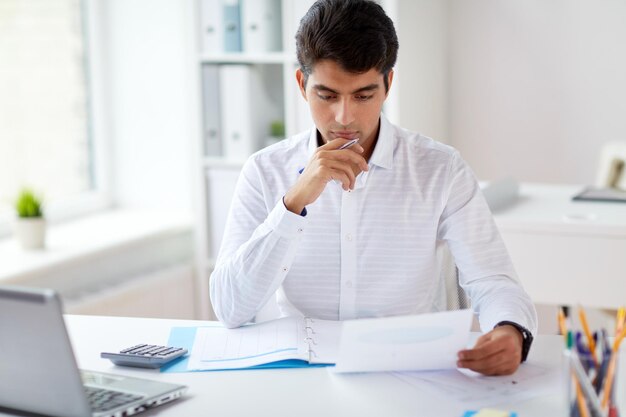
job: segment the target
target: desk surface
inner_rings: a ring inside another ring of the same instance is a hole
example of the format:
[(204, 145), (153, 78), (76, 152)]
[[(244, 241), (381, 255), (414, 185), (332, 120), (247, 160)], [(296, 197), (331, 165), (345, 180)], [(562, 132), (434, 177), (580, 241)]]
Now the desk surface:
[[(161, 373), (151, 370), (132, 369), (112, 366), (110, 362), (99, 358), (100, 351), (111, 351), (140, 342), (159, 344), (166, 344), (171, 326), (199, 326), (207, 322), (171, 320), (100, 317), (94, 316), (65, 316), (78, 362), (81, 368), (181, 383), (190, 386), (184, 399), (140, 415), (183, 416), (213, 415), (218, 416), (270, 415), (277, 416), (332, 416), (347, 415), (363, 417), (368, 416), (462, 416), (466, 407), (419, 391), (389, 373), (354, 374), (342, 375), (332, 373), (329, 368), (313, 368), (274, 370), (249, 370), (193, 373)], [(517, 411), (521, 417), (528, 416), (536, 417), (565, 415), (564, 403), (560, 398), (548, 395), (519, 403), (508, 404), (499, 407)], [(530, 363), (560, 365), (562, 338), (555, 336), (542, 336), (537, 339), (529, 358)], [(622, 360), (622, 376), (626, 369)]]
[(586, 187), (573, 185), (559, 185), (524, 183), (520, 186), (519, 197), (513, 204), (494, 213), (494, 217), (500, 229), (507, 231), (522, 231), (526, 233), (538, 232), (551, 233), (561, 233), (579, 235), (599, 235), (626, 238), (626, 204), (617, 202), (572, 201), (572, 197), (581, 192)]

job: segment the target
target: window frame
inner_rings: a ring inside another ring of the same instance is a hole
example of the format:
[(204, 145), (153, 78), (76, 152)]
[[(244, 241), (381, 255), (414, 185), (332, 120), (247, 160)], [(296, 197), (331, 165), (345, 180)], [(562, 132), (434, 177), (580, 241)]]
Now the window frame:
[[(106, 60), (102, 19), (104, 10), (100, 1), (96, 0), (80, 0), (85, 47), (85, 66), (87, 102), (87, 133), (90, 137), (92, 189), (81, 194), (50, 205), (44, 205), (46, 221), (50, 224), (68, 221), (86, 215), (112, 208), (113, 204), (111, 187), (112, 181), (112, 165), (110, 148), (109, 133), (107, 128), (109, 119), (107, 112), (108, 99), (106, 86), (105, 71), (103, 66)], [(13, 234), (13, 226), (16, 216), (12, 210), (8, 212), (0, 212), (0, 239), (7, 238)]]

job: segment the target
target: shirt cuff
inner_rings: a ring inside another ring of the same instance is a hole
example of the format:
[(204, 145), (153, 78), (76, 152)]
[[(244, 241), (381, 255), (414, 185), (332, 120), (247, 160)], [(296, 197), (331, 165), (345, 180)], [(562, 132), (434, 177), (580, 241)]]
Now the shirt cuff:
[(268, 226), (280, 236), (286, 238), (293, 238), (302, 234), (308, 221), (304, 215), (299, 215), (287, 210), (282, 198), (281, 199), (267, 217), (266, 224)]

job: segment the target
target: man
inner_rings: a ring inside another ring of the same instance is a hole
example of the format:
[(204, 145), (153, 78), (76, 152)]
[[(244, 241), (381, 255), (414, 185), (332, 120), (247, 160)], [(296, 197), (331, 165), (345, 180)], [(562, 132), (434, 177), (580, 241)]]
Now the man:
[[(275, 293), (282, 314), (308, 316), (334, 320), (422, 313), (438, 310), (437, 295), (441, 285), (439, 249), (443, 242), (449, 247), (460, 273), (461, 284), (471, 299), (484, 333), (474, 348), (459, 352), (458, 365), (489, 375), (509, 374), (515, 371), (527, 353), (536, 325), (536, 313), (530, 300), (517, 281), (512, 264), (472, 172), (453, 148), (392, 125), (380, 112), (391, 87), (398, 43), (393, 23), (376, 3), (365, 0), (318, 0), (302, 20), (296, 37), (299, 66), (295, 76), (304, 99), (308, 101), (316, 128), (297, 135), (254, 154), (244, 166), (235, 193), (216, 267), (211, 278), (211, 299), (217, 317), (229, 327), (236, 327), (250, 320)], [(340, 150), (354, 138), (360, 139), (355, 145)]]

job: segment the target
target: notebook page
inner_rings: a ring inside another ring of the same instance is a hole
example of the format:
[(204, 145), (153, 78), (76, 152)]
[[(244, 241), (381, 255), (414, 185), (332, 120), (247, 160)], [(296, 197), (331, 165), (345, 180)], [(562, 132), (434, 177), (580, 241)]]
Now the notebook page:
[(308, 351), (299, 331), (299, 324), (303, 319), (294, 317), (290, 317), (231, 329), (221, 327), (198, 327), (188, 363), (188, 371), (195, 371), (229, 369), (240, 369), (262, 364), (291, 359), (308, 360)]

